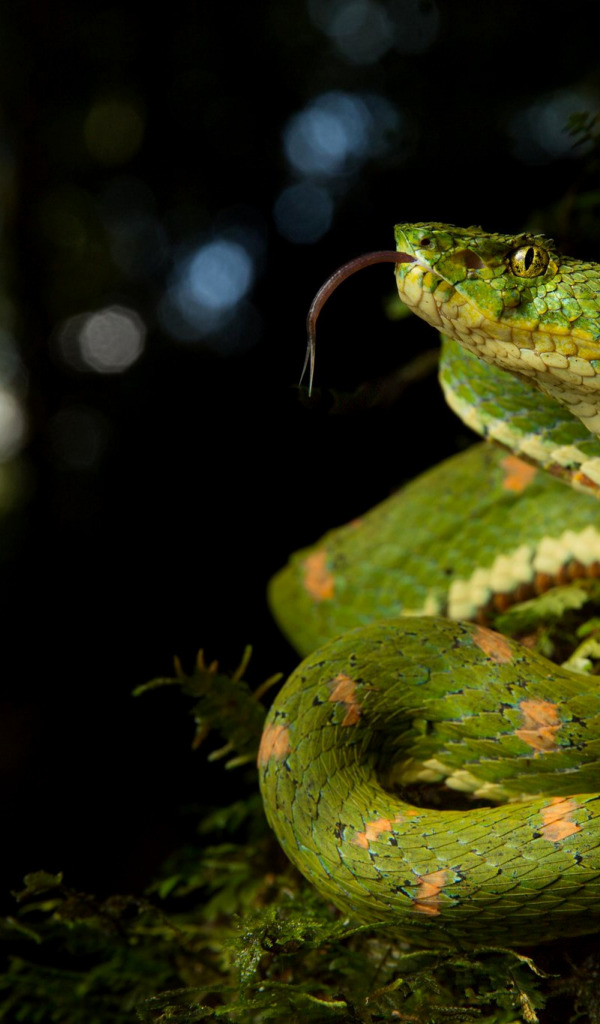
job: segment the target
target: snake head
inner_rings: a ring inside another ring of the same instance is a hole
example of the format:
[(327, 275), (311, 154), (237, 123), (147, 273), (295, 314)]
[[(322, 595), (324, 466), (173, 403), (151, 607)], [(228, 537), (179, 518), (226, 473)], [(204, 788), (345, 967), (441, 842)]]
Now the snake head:
[(540, 235), (505, 235), (485, 232), (475, 227), (465, 229), (436, 223), (395, 226), (397, 248), (413, 259), (396, 267), (396, 280), (401, 299), (418, 315), (484, 361), (524, 379), (568, 408), (592, 433), (600, 434), (600, 266), (558, 254), (552, 241)]
[(307, 318), (308, 344), (304, 370), (310, 362), (310, 388), (314, 372), (316, 321), (323, 304), (336, 287), (350, 275), (372, 263), (395, 262), (396, 283), (401, 300), (417, 315), (480, 359), (527, 381), (568, 408), (592, 432), (600, 436), (600, 265), (560, 255), (551, 240), (542, 235), (527, 234), (509, 235), (485, 232), (479, 227), (464, 228), (433, 222), (397, 225), (395, 229), (397, 252), (373, 252), (344, 265), (330, 278), (316, 296)]
[[(421, 303), (438, 309), (433, 321), (438, 328), (445, 311), (443, 307), (449, 300), (473, 306), (473, 315), (484, 315), (494, 322), (511, 317), (518, 310), (518, 320), (535, 328), (548, 305), (538, 299), (556, 290), (555, 280), (559, 267), (552, 241), (540, 235), (522, 235), (513, 236), (485, 233), (479, 228), (464, 229), (436, 223), (395, 226), (397, 249), (411, 258), (412, 274), (408, 262), (396, 272), (398, 287), (405, 302), (418, 314), (427, 318), (419, 307)], [(567, 323), (562, 307), (554, 321)], [(424, 293), (434, 296), (432, 302), (423, 299)], [(460, 320), (469, 313), (466, 308), (461, 314)]]

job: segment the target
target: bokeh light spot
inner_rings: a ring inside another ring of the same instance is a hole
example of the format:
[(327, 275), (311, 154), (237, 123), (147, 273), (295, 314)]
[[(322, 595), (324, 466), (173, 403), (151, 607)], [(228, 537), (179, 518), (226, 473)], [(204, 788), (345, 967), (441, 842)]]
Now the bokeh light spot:
[(556, 159), (579, 158), (586, 149), (585, 145), (575, 146), (567, 127), (570, 116), (575, 113), (596, 113), (600, 99), (596, 93), (591, 93), (573, 88), (561, 90), (540, 98), (517, 112), (510, 121), (508, 131), (511, 137), (515, 156), (523, 162), (530, 164), (544, 164)]
[(139, 357), (143, 351), (145, 340), (145, 327), (139, 316), (134, 311), (118, 306), (113, 306), (91, 314), (86, 318), (80, 333), (80, 347), (82, 359), (90, 368), (103, 373), (119, 373), (129, 368)]
[(211, 311), (221, 311), (232, 307), (244, 297), (251, 286), (253, 275), (252, 261), (248, 252), (237, 242), (221, 239), (203, 246), (192, 256), (184, 270), (181, 282), (182, 292), (186, 292), (189, 300)]
[(207, 346), (223, 354), (241, 350), (253, 344), (258, 334), (254, 327), (256, 320), (248, 303), (244, 301), (253, 284), (255, 276), (255, 259), (250, 250), (252, 246), (228, 237), (220, 237), (204, 243), (193, 252), (180, 259), (176, 265), (166, 292), (159, 305), (159, 315), (164, 327), (172, 336), (184, 341), (204, 341)]
[(112, 97), (97, 100), (90, 109), (84, 124), (84, 136), (86, 145), (92, 157), (100, 163), (110, 166), (126, 163), (134, 156), (141, 144), (144, 128), (144, 120), (139, 104), (130, 98)]
[(386, 53), (393, 44), (393, 26), (384, 8), (371, 0), (355, 0), (340, 6), (331, 19), (328, 33), (343, 56), (352, 63), (363, 65), (373, 63)]
[(309, 0), (308, 6), (312, 22), (329, 37), (340, 54), (351, 63), (362, 65), (374, 63), (392, 48), (403, 54), (419, 54), (429, 49), (437, 37), (440, 26), (440, 14), (436, 0), (358, 0)]
[(21, 448), (25, 439), (26, 429), (26, 419), (21, 404), (15, 394), (6, 388), (0, 387), (0, 461), (4, 461), (14, 456)]
[(90, 370), (107, 374), (120, 373), (130, 368), (142, 354), (145, 345), (146, 329), (142, 319), (135, 311), (115, 304), (95, 312), (82, 314), (69, 318), (59, 329), (57, 341), (62, 359), (76, 370)]
[(287, 160), (296, 172), (308, 177), (334, 178), (356, 170), (367, 158), (387, 152), (392, 136), (400, 129), (400, 113), (383, 97), (370, 94), (357, 94), (335, 91), (320, 95), (301, 111), (293, 116), (284, 128), (283, 145)]
[(276, 225), (280, 234), (289, 241), (299, 244), (309, 244), (318, 241), (330, 228), (333, 216), (333, 201), (324, 187), (311, 182), (304, 182), (289, 186), (282, 191), (276, 201), (273, 212)]
[(291, 118), (284, 131), (284, 152), (289, 162), (296, 171), (306, 175), (332, 176), (342, 173), (351, 158), (363, 153), (366, 142), (368, 114), (359, 98), (339, 92), (323, 94), (306, 108)]

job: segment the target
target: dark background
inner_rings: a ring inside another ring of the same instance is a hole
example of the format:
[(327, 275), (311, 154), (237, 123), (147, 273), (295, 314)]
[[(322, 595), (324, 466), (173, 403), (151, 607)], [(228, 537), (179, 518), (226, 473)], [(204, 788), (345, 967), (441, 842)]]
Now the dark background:
[[(194, 828), (180, 807), (215, 800), (224, 775), (190, 747), (194, 727), (181, 696), (162, 690), (134, 701), (131, 689), (156, 675), (170, 674), (175, 652), (190, 667), (198, 647), (232, 670), (247, 643), (253, 644), (252, 683), (294, 664), (294, 655), (272, 626), (264, 597), (266, 580), (292, 550), (370, 506), (420, 469), (468, 442), (468, 432), (445, 410), (433, 374), (376, 406), (346, 397), (435, 345), (435, 335), (415, 321), (392, 322), (384, 311), (393, 290), (392, 268), (370, 269), (344, 286), (321, 317), (316, 393), (310, 404), (297, 388), (304, 351), (304, 318), (313, 293), (335, 267), (363, 251), (392, 247), (395, 221), (438, 220), (509, 232), (532, 226), (553, 232), (568, 250), (593, 257), (599, 251), (596, 162), (564, 131), (569, 114), (599, 109), (600, 85), (593, 3), (473, 3), (466, 0), (272, 0), (242, 4), (173, 3), (156, 7), (69, 2), (14, 4), (0, 16), (0, 198), (2, 209), (0, 304), (0, 386), (27, 418), (24, 440), (6, 441), (2, 500), (10, 506), (2, 524), (0, 786), (4, 893), (19, 886), (26, 870), (64, 870), (69, 883), (100, 892), (142, 890), (163, 857)], [(81, 339), (101, 337), (93, 359)]]

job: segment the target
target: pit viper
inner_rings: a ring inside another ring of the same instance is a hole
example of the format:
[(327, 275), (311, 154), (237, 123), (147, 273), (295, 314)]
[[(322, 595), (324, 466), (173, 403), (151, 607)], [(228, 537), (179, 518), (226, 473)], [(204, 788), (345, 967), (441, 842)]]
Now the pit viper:
[[(260, 786), (268, 820), (287, 856), (326, 898), (354, 919), (383, 923), (400, 936), (423, 946), (473, 945), (492, 942), (515, 946), (600, 930), (600, 692), (595, 675), (562, 667), (489, 628), (490, 614), (575, 579), (600, 576), (600, 265), (560, 255), (553, 242), (541, 235), (505, 235), (433, 223), (396, 226), (396, 252), (369, 254), (339, 271), (313, 307), (312, 324), (333, 285), (364, 264), (393, 261), (400, 299), (443, 335), (441, 384), (450, 406), (486, 440), (420, 477), (370, 512), (296, 554), (272, 581), (269, 601), (279, 624), (305, 659), (286, 682), (267, 715), (258, 757)], [(459, 794), (458, 806), (439, 798), (442, 792)], [(436, 797), (414, 799), (414, 793), (429, 790)]]

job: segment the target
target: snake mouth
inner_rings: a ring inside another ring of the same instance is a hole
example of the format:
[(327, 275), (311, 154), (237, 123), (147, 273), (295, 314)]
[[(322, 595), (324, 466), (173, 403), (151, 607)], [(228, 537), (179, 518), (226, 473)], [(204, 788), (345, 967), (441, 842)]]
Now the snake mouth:
[[(416, 262), (417, 258), (416, 256), (406, 252), (400, 251), (394, 251), (389, 254), (394, 257), (390, 262), (400, 263), (409, 262)], [(378, 255), (376, 254), (370, 254), (373, 255)]]

